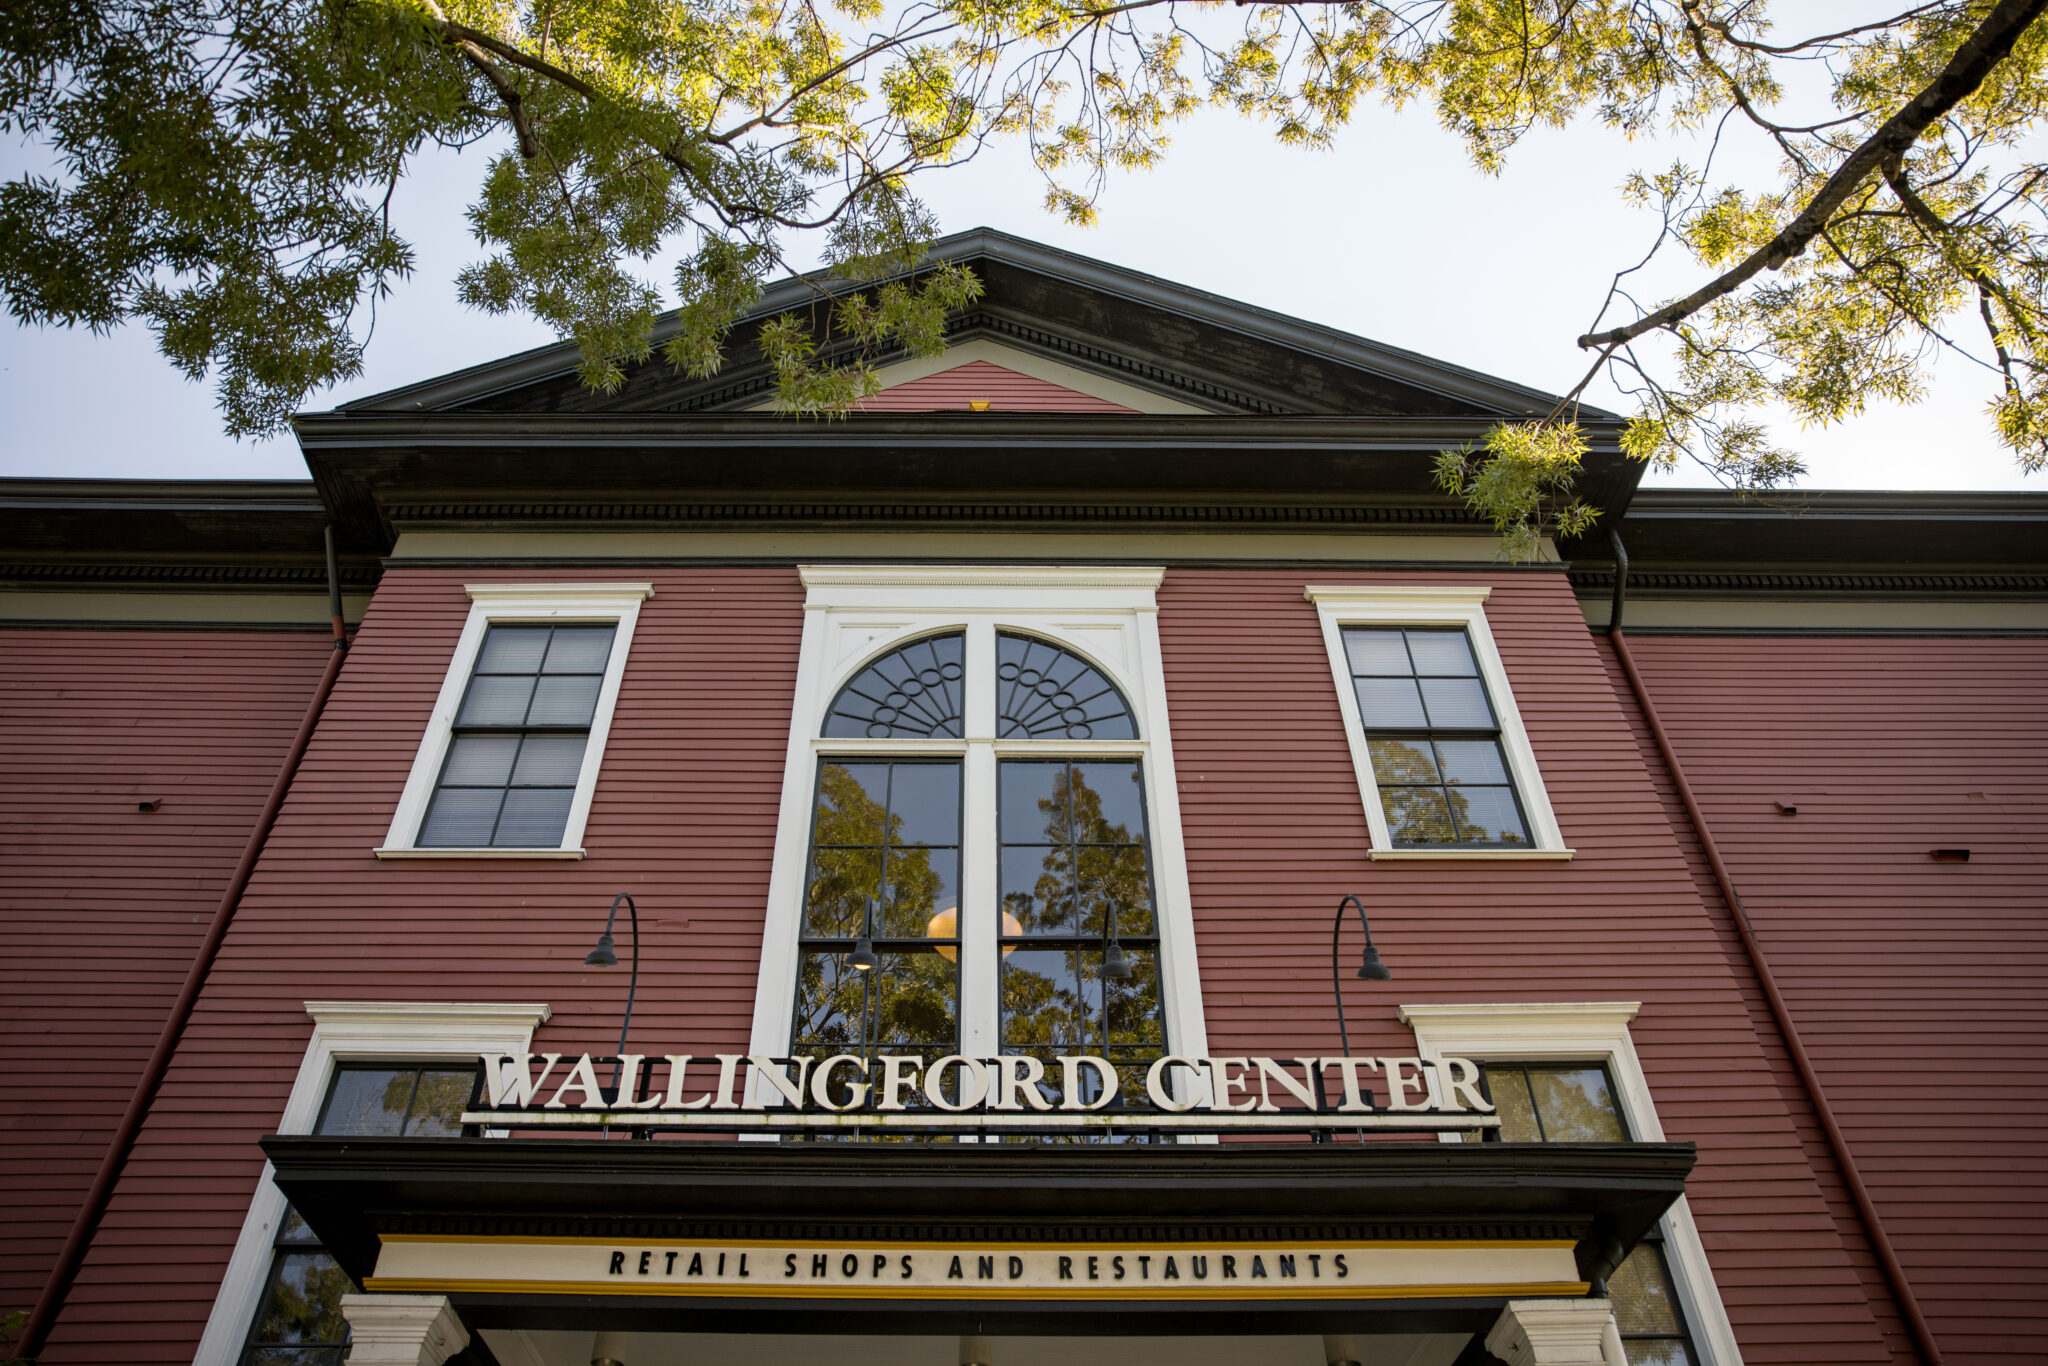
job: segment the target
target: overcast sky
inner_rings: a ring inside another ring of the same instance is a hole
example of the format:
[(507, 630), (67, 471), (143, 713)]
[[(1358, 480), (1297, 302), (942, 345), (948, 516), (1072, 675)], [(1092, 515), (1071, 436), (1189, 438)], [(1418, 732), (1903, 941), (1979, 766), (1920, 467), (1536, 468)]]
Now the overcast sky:
[[(1112, 182), (1097, 229), (1067, 229), (1042, 210), (1039, 180), (1014, 146), (918, 183), (948, 231), (983, 224), (1551, 391), (1570, 387), (1585, 364), (1571, 340), (1588, 325), (1614, 269), (1642, 255), (1653, 223), (1622, 206), (1615, 190), (1630, 169), (1666, 164), (1678, 149), (1589, 128), (1533, 134), (1499, 180), (1479, 176), (1426, 112), (1393, 113), (1369, 107), (1329, 153), (1278, 148), (1258, 126), (1216, 112), (1183, 127), (1164, 168)], [(159, 356), (147, 331), (130, 327), (112, 336), (0, 326), (0, 399), (6, 410), (0, 472), (8, 475), (303, 478), (306, 470), (291, 438), (239, 443), (222, 434), (209, 383), (187, 383)], [(398, 222), (420, 249), (417, 275), (383, 306), (363, 379), (307, 401), (313, 410), (552, 341), (537, 323), (474, 314), (455, 301), (452, 276), (477, 253), (461, 213), (484, 169), (482, 153), (424, 161), (399, 193)], [(1944, 362), (1924, 403), (1878, 409), (1834, 429), (1803, 431), (1787, 423), (1779, 435), (1807, 456), (1810, 488), (2048, 489), (2044, 476), (2022, 477), (1982, 416), (1993, 378), (1966, 363)], [(1674, 256), (1649, 293), (1677, 293), (1703, 277)], [(1683, 469), (1650, 481), (1685, 486), (1710, 482), (1699, 470)], [(1626, 401), (1596, 387), (1588, 399), (1625, 410)], [(0, 170), (16, 175), (23, 160), (16, 152)]]

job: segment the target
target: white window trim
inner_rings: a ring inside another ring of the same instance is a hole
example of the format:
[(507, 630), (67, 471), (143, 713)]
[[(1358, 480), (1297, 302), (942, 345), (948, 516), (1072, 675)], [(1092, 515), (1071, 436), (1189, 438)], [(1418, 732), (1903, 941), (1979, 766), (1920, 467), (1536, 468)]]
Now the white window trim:
[[(1160, 567), (800, 566), (808, 594), (749, 1052), (782, 1057), (789, 1047), (816, 764), (821, 753), (959, 754), (964, 758), (961, 903), (995, 906), (998, 894), (994, 800), (994, 759), (1036, 751), (1142, 758), (1160, 948), (1161, 1005), (1169, 1039), (1178, 1054), (1206, 1056), (1207, 1044), (1154, 595), (1165, 573)], [(1117, 685), (1132, 708), (1140, 738), (1133, 741), (994, 741), (995, 637), (1000, 629), (1030, 634), (1070, 649)], [(966, 631), (965, 739), (958, 741), (821, 739), (826, 713), (843, 685), (868, 665), (908, 641), (952, 629)], [(972, 1057), (997, 1055), (995, 935), (963, 925), (960, 980), (988, 982), (987, 1005), (975, 1010), (962, 992), (961, 1050)]]
[[(454, 1061), (476, 1066), (482, 1052), (522, 1054), (529, 1050), (533, 1031), (551, 1015), (547, 1004), (476, 1004), (314, 1001), (304, 1005), (316, 1024), (276, 1131), (281, 1134), (309, 1134), (317, 1122), (337, 1063), (363, 1060)], [(266, 1162), (194, 1359), (195, 1366), (235, 1366), (246, 1343), (265, 1288), (278, 1227), (289, 1203), (274, 1182), (274, 1168)]]
[[(1419, 1054), (1427, 1058), (1467, 1057), (1486, 1062), (1604, 1062), (1617, 1088), (1617, 1099), (1631, 1134), (1640, 1142), (1666, 1141), (1628, 1026), (1640, 1009), (1640, 1002), (1545, 1003), (1401, 1005), (1398, 1018), (1414, 1030)], [(1741, 1356), (1689, 1204), (1682, 1194), (1662, 1218), (1661, 1227), (1680, 1302), (1706, 1366), (1741, 1366)], [(1461, 1142), (1462, 1135), (1443, 1134), (1442, 1141)]]
[[(564, 583), (560, 584), (479, 584), (465, 587), (472, 603), (384, 843), (373, 851), (380, 859), (427, 858), (582, 859), (582, 840), (641, 602), (655, 594), (651, 583)], [(607, 662), (561, 844), (552, 848), (495, 848), (421, 847), (416, 843), (451, 741), (454, 723), (489, 625), (524, 623), (551, 624), (582, 622), (615, 624), (615, 640)]]
[[(1388, 587), (1308, 585), (1303, 594), (1317, 609), (1370, 834), (1372, 860), (1411, 861), (1470, 860), (1569, 860), (1575, 853), (1564, 843), (1483, 608), (1491, 590), (1485, 587)], [(1510, 774), (1529, 824), (1532, 843), (1528, 848), (1486, 849), (1463, 848), (1399, 849), (1394, 846), (1382, 807), (1342, 636), (1342, 628), (1370, 626), (1458, 626), (1467, 632), (1500, 727), (1500, 735)]]

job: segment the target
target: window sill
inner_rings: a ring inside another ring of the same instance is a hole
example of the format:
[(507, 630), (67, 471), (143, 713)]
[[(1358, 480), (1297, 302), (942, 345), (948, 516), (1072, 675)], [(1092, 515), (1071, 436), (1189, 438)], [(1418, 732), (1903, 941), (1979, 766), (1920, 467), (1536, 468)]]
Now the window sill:
[(379, 860), (408, 859), (513, 859), (580, 860), (586, 856), (582, 848), (562, 849), (532, 848), (465, 848), (453, 847), (411, 848), (377, 847), (372, 851)]
[(1403, 849), (1384, 850), (1376, 848), (1368, 850), (1368, 857), (1375, 861), (1428, 861), (1461, 860), (1496, 861), (1500, 860), (1537, 861), (1570, 861), (1575, 855), (1575, 849)]

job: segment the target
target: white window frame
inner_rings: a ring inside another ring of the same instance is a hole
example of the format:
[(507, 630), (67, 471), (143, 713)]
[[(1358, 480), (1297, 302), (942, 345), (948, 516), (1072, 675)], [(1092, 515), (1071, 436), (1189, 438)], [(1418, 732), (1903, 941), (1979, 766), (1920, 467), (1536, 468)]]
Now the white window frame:
[[(1576, 852), (1565, 845), (1483, 609), (1491, 590), (1483, 586), (1402, 586), (1308, 585), (1303, 594), (1317, 609), (1370, 834), (1371, 860), (1569, 860)], [(1405, 627), (1410, 626), (1457, 626), (1465, 629), (1496, 717), (1507, 767), (1528, 823), (1531, 845), (1514, 848), (1449, 847), (1420, 849), (1395, 848), (1382, 806), (1342, 635), (1345, 627)]]
[[(533, 1032), (551, 1013), (547, 1004), (478, 1004), (312, 1001), (304, 1007), (316, 1024), (276, 1131), (280, 1134), (311, 1134), (339, 1063), (357, 1061), (456, 1062), (475, 1067), (482, 1053), (524, 1054), (529, 1051)], [(194, 1359), (195, 1366), (235, 1366), (246, 1344), (267, 1283), (277, 1232), (289, 1203), (274, 1182), (274, 1168), (266, 1162)]]
[[(749, 1052), (784, 1057), (790, 1045), (817, 763), (822, 755), (960, 756), (963, 766), (961, 906), (996, 907), (999, 889), (995, 800), (997, 760), (1033, 754), (1141, 759), (1154, 885), (1163, 1020), (1174, 1052), (1206, 1057), (1207, 1043), (1157, 621), (1156, 594), (1164, 569), (1012, 566), (800, 566), (807, 602)], [(999, 631), (1025, 633), (1074, 652), (1117, 686), (1133, 712), (1138, 740), (996, 740), (996, 639)], [(965, 633), (963, 740), (821, 738), (828, 711), (843, 686), (871, 663), (911, 640), (955, 630)], [(999, 1050), (998, 948), (994, 917), (960, 916), (960, 1047), (967, 1056), (994, 1057)]]
[[(1628, 1028), (1640, 1009), (1640, 1002), (1544, 1003), (1400, 1005), (1398, 1018), (1414, 1030), (1419, 1054), (1432, 1061), (1448, 1056), (1503, 1063), (1538, 1062), (1604, 1064), (1616, 1088), (1616, 1098), (1633, 1139), (1645, 1142), (1667, 1141)], [(1683, 1312), (1705, 1366), (1741, 1366), (1741, 1355), (1690, 1206), (1682, 1194), (1660, 1220), (1666, 1256)], [(1442, 1134), (1441, 1141), (1459, 1142), (1463, 1135)]]
[[(380, 858), (582, 859), (582, 840), (640, 606), (656, 590), (647, 583), (566, 583), (558, 584), (482, 584), (465, 586), (472, 603), (384, 843), (373, 851)], [(421, 847), (417, 842), (449, 748), (456, 716), (470, 681), (488, 628), (494, 624), (574, 624), (613, 624), (616, 633), (601, 685), (562, 840), (558, 846), (534, 848)]]

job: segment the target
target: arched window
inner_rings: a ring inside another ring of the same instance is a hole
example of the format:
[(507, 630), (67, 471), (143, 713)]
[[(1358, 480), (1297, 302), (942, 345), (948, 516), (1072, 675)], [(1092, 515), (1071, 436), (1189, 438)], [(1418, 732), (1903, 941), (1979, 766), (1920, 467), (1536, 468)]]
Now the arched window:
[(1047, 1064), (1041, 1091), (1051, 1105), (1061, 1102), (1059, 1055), (1093, 1054), (1117, 1065), (1121, 1106), (1145, 1107), (1145, 1070), (1169, 1048), (1148, 755), (1137, 710), (1106, 670), (1055, 639), (971, 616), (960, 628), (922, 635), (863, 665), (832, 694), (814, 743), (788, 1040), (791, 1055), (921, 1056), (1022, 1054)]
[(848, 683), (835, 698), (823, 731), (825, 737), (900, 738), (961, 737), (963, 712), (961, 684), (964, 675), (963, 636), (957, 633), (918, 640), (875, 661)]
[(999, 738), (1134, 739), (1138, 736), (1128, 705), (1113, 684), (1079, 657), (1051, 643), (1023, 635), (1001, 633), (997, 643), (997, 733)]

